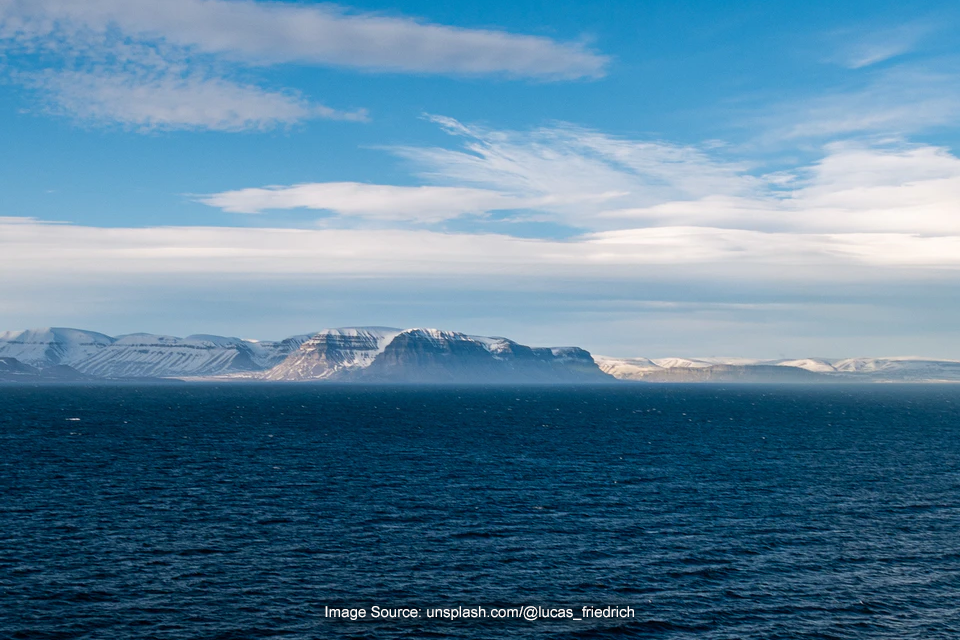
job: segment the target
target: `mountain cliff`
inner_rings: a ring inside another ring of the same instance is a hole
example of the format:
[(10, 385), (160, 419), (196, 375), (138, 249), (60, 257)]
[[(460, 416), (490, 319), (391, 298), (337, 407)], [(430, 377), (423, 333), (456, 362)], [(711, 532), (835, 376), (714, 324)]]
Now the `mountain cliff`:
[(326, 329), (312, 336), (293, 351), (281, 362), (263, 374), (263, 379), (292, 381), (321, 380), (350, 377), (354, 372), (369, 367), (374, 360), (402, 330), (382, 327)]
[(601, 371), (588, 352), (578, 348), (532, 348), (507, 339), (470, 336), (461, 333), (431, 329), (411, 329), (399, 333), (357, 378), (371, 382), (458, 383), (558, 383), (610, 381), (610, 377)]

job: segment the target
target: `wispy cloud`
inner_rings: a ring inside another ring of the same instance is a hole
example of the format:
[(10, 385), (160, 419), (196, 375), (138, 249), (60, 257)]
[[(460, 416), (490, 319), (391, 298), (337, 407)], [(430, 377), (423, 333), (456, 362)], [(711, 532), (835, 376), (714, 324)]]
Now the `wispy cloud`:
[(748, 174), (744, 164), (714, 157), (704, 148), (657, 141), (632, 140), (608, 135), (594, 130), (563, 123), (526, 132), (493, 130), (465, 125), (449, 118), (433, 117), (434, 121), (462, 142), (461, 148), (409, 147), (390, 148), (393, 153), (411, 162), (419, 177), (436, 184), (479, 187), (535, 201), (533, 206), (560, 222), (591, 228), (604, 225), (596, 216), (599, 212), (626, 206), (645, 206), (671, 200), (684, 200), (711, 195), (745, 195), (753, 192), (760, 182)]
[(4, 0), (5, 31), (23, 37), (40, 38), (59, 35), (73, 39), (84, 33), (103, 34), (114, 28), (135, 41), (159, 41), (208, 54), (220, 55), (255, 64), (269, 64), (290, 62), (409, 72), (468, 74), (501, 74), (542, 79), (566, 79), (603, 76), (608, 59), (577, 43), (562, 43), (543, 37), (511, 34), (503, 31), (456, 28), (412, 19), (365, 13), (354, 13), (332, 4), (306, 5), (289, 2), (257, 2), (250, 0), (167, 0), (158, 3), (147, 0)]
[(655, 227), (701, 227), (789, 233), (905, 233), (954, 235), (960, 233), (960, 159), (944, 148), (895, 140), (879, 144), (860, 142), (831, 143), (823, 147), (820, 159), (772, 174), (704, 148), (625, 139), (563, 124), (528, 132), (495, 131), (470, 127), (449, 119), (436, 118), (461, 144), (448, 148), (395, 148), (390, 150), (411, 162), (416, 175), (427, 184), (413, 187), (348, 183), (321, 183), (241, 189), (202, 197), (201, 202), (229, 211), (248, 212), (296, 208), (325, 209), (340, 215), (373, 218), (398, 224), (439, 222), (463, 215), (500, 211), (496, 221), (533, 219), (571, 226), (587, 234)]
[(908, 233), (952, 236), (960, 234), (960, 221), (954, 213), (960, 208), (960, 160), (946, 149), (923, 145), (912, 145), (901, 142), (878, 146), (855, 143), (837, 143), (826, 146), (824, 157), (810, 165), (797, 168), (787, 183), (780, 174), (768, 190), (751, 197), (712, 196), (690, 201), (672, 201), (649, 207), (605, 212), (625, 225), (689, 224), (808, 233)]
[(466, 213), (483, 213), (488, 211), (517, 208), (526, 204), (519, 199), (488, 190), (457, 187), (443, 187), (429, 186), (409, 187), (348, 182), (312, 183), (282, 187), (250, 188), (219, 193), (199, 198), (200, 202), (234, 213), (259, 213), (269, 210), (301, 208), (334, 212), (340, 214), (381, 220), (415, 222), (437, 222), (457, 217)]
[(435, 73), (459, 75), (492, 75), (548, 81), (601, 77), (609, 60), (580, 44), (491, 30), (475, 30), (438, 25), (407, 18), (350, 12), (337, 6), (243, 0), (91, 0), (83, 2), (64, 0), (0, 0), (0, 48), (14, 69), (13, 77), (41, 90), (55, 110), (95, 122), (112, 121), (141, 128), (169, 128), (258, 129), (316, 118), (363, 120), (363, 110), (338, 109), (319, 104), (292, 91), (275, 91), (238, 79), (242, 73), (280, 64), (300, 64), (344, 67), (400, 73)]
[(60, 274), (65, 278), (111, 273), (119, 279), (137, 275), (185, 273), (212, 276), (221, 273), (273, 275), (427, 275), (436, 276), (518, 274), (558, 279), (600, 277), (653, 277), (651, 272), (638, 272), (636, 267), (657, 266), (696, 269), (702, 279), (722, 281), (731, 276), (738, 280), (778, 278), (779, 273), (756, 270), (763, 265), (801, 270), (809, 277), (838, 281), (855, 274), (858, 266), (960, 268), (960, 235), (939, 238), (907, 233), (804, 234), (701, 227), (670, 227), (640, 228), (590, 234), (571, 242), (516, 238), (497, 234), (459, 234), (420, 230), (307, 230), (197, 227), (107, 228), (45, 224), (37, 221), (0, 219), (0, 269), (23, 279), (44, 274)]
[(833, 32), (827, 40), (837, 49), (831, 60), (851, 69), (859, 69), (887, 61), (915, 50), (923, 38), (935, 30), (934, 25), (927, 21), (914, 21), (909, 23), (878, 29), (851, 28)]
[(387, 150), (411, 163), (417, 176), (429, 184), (412, 187), (350, 183), (319, 183), (242, 189), (204, 196), (199, 201), (229, 211), (246, 213), (295, 208), (324, 209), (344, 215), (403, 221), (435, 222), (473, 213), (514, 210), (524, 221), (532, 217), (589, 230), (608, 228), (611, 222), (601, 212), (632, 206), (650, 206), (671, 200), (688, 200), (711, 195), (748, 195), (762, 186), (762, 181), (748, 174), (745, 165), (713, 158), (702, 148), (665, 143), (622, 139), (565, 123), (528, 132), (499, 131), (467, 126), (449, 118), (431, 118), (462, 143), (459, 147), (392, 147)]
[(269, 128), (279, 124), (292, 124), (313, 118), (364, 121), (367, 116), (363, 110), (344, 112), (311, 102), (294, 92), (271, 92), (255, 86), (239, 84), (223, 78), (192, 75), (184, 77), (170, 73), (147, 77), (143, 74), (130, 74), (96, 71), (84, 72), (40, 73), (27, 80), (28, 85), (48, 96), (53, 111), (90, 123), (120, 124), (141, 130), (186, 129), (201, 129), (231, 131)]
[(870, 72), (864, 79), (810, 98), (797, 100), (770, 107), (769, 114), (751, 122), (750, 127), (760, 125), (766, 129), (763, 138), (769, 142), (794, 143), (799, 139), (831, 140), (856, 135), (871, 135), (904, 136), (953, 124), (960, 115), (960, 77), (953, 68), (956, 60), (944, 60), (936, 64), (919, 65), (907, 64)]

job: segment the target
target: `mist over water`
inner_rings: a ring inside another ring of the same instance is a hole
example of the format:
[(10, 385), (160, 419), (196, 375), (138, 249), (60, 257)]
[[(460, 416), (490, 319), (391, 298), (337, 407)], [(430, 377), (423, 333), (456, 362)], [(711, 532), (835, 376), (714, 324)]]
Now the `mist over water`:
[[(840, 387), (631, 385), (589, 388), (443, 388), (270, 385), (157, 385), (153, 386), (0, 387), (0, 637), (5, 638), (540, 638), (949, 638), (960, 633), (960, 386), (846, 386)], [(556, 620), (426, 619), (426, 608), (523, 607), (632, 607), (636, 616), (628, 619)], [(419, 607), (420, 619), (354, 621), (325, 618), (325, 607), (366, 608)]]

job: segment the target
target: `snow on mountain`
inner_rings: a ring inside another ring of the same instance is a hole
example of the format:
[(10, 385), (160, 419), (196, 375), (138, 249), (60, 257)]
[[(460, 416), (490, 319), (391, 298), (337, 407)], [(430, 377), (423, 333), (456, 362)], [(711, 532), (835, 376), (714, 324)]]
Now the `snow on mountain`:
[(350, 327), (333, 329), (272, 342), (202, 334), (180, 337), (149, 334), (132, 334), (114, 338), (97, 332), (66, 328), (48, 328), (0, 332), (0, 359), (41, 370), (70, 366), (86, 375), (111, 378), (170, 377), (237, 377), (272, 380), (341, 380), (435, 382), (520, 382), (597, 381), (609, 379), (689, 382), (719, 380), (751, 381), (764, 380), (801, 381), (960, 381), (960, 361), (913, 357), (851, 358), (833, 360), (820, 358), (765, 360), (731, 357), (679, 358), (628, 358), (594, 357), (578, 347), (532, 348), (502, 337), (487, 337), (429, 328)]
[(322, 380), (344, 375), (348, 372), (368, 367), (401, 330), (387, 327), (350, 327), (347, 328), (326, 329), (313, 335), (300, 344), (298, 348), (290, 352), (287, 357), (263, 374), (263, 380)]
[(776, 366), (801, 368), (810, 371), (820, 373), (835, 373), (839, 370), (829, 361), (823, 359), (811, 358), (805, 358), (807, 359), (787, 360), (775, 362)]
[(383, 382), (559, 382), (602, 380), (608, 378), (597, 367), (589, 353), (575, 347), (553, 348), (532, 348), (501, 337), (472, 336), (463, 333), (429, 328), (397, 329), (378, 327), (327, 329), (315, 335), (281, 363), (264, 374), (264, 380), (333, 380)]
[(406, 330), (396, 335), (368, 367), (360, 372), (359, 379), (380, 382), (427, 383), (540, 383), (603, 382), (613, 380), (599, 369), (589, 353), (576, 347), (551, 348), (532, 348), (501, 337), (470, 336), (459, 332), (418, 328)]
[(67, 328), (53, 327), (29, 330), (0, 332), (0, 357), (9, 357), (31, 366), (41, 368), (57, 365), (74, 365), (91, 357), (114, 342), (114, 338), (100, 333)]
[(659, 367), (667, 369), (676, 368), (706, 368), (712, 366), (712, 363), (701, 360), (699, 360), (671, 357), (671, 358), (654, 359), (652, 362)]
[(872, 378), (894, 381), (960, 381), (960, 361), (950, 360), (939, 360), (917, 357), (889, 357), (885, 358), (851, 358), (832, 362), (838, 372)]
[(664, 358), (652, 360), (644, 358), (616, 358), (597, 356), (595, 360), (603, 371), (619, 379), (631, 380), (684, 381), (705, 381), (716, 379), (716, 374), (729, 377), (734, 373), (742, 380), (766, 377), (772, 380), (786, 380), (805, 381), (814, 379), (785, 375), (790, 370), (800, 370), (820, 375), (819, 380), (881, 382), (960, 381), (960, 361), (938, 360), (916, 357), (852, 358), (837, 360), (810, 358), (787, 360), (760, 360), (744, 358)]
[(280, 341), (261, 341), (245, 339), (243, 341), (250, 350), (252, 359), (262, 369), (269, 369), (279, 364), (311, 338), (311, 334), (305, 334), (290, 337)]
[(735, 357), (698, 357), (690, 360), (697, 363), (704, 363), (710, 366), (720, 365), (737, 366), (746, 366), (767, 365), (771, 362), (753, 358)]
[(120, 336), (113, 343), (77, 364), (76, 368), (85, 374), (113, 378), (197, 376), (215, 375), (237, 371), (248, 371), (261, 369), (255, 359), (250, 343), (237, 338), (203, 335), (189, 336), (185, 338), (141, 333)]
[(651, 360), (646, 358), (615, 358), (603, 356), (595, 356), (594, 359), (602, 371), (618, 379), (625, 380), (640, 380), (654, 372), (664, 369)]

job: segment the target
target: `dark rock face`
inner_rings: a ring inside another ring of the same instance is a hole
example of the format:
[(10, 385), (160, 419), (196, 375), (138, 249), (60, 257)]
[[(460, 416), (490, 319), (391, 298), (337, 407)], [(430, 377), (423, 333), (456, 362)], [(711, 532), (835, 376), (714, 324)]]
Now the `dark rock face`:
[(404, 331), (396, 336), (366, 369), (358, 372), (357, 379), (372, 382), (429, 383), (484, 383), (488, 384), (509, 383), (583, 383), (612, 381), (612, 377), (601, 371), (587, 351), (575, 348), (556, 349), (532, 348), (501, 338), (490, 339), (467, 336), (461, 333), (421, 329)]
[(66, 365), (54, 365), (39, 369), (23, 363), (16, 359), (4, 357), (0, 359), (0, 382), (58, 382), (85, 381), (93, 379)]
[(29, 376), (38, 377), (40, 372), (39, 369), (23, 363), (14, 358), (2, 357), (0, 360), (0, 380), (5, 380), (9, 378)]

